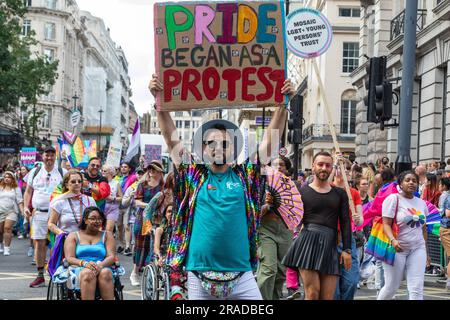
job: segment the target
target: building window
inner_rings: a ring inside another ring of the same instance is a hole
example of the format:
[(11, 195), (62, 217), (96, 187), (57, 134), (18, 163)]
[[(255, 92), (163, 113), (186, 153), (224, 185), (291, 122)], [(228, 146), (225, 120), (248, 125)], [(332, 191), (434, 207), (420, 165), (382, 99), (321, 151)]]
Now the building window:
[(360, 17), (360, 9), (358, 8), (339, 8), (339, 16), (342, 17)]
[(177, 120), (176, 123), (176, 128), (177, 128), (181, 129), (183, 126), (183, 121)]
[(32, 0), (24, 0), (23, 2), (25, 7), (31, 7), (32, 5)]
[(192, 111), (192, 116), (195, 117), (201, 117), (202, 115), (202, 111), (200, 110), (194, 110), (196, 111)]
[(341, 134), (355, 134), (356, 120), (356, 104), (357, 104), (355, 100), (342, 100), (341, 103), (341, 131), (340, 129)]
[(47, 59), (48, 62), (53, 62), (55, 58), (55, 50), (53, 49), (48, 48), (44, 48), (44, 55)]
[(42, 118), (41, 123), (43, 128), (51, 128), (52, 112), (52, 110), (50, 109), (45, 109)]
[(344, 42), (343, 45), (343, 67), (342, 71), (345, 73), (349, 73), (356, 69), (358, 67), (359, 59), (359, 43), (357, 42)]
[(190, 128), (190, 121), (184, 121), (185, 125), (185, 128)]
[(175, 112), (175, 117), (183, 117), (183, 112)]
[(44, 36), (45, 34), (45, 40), (55, 40), (56, 38), (56, 27), (55, 23), (45, 23)]
[(22, 34), (24, 36), (28, 36), (30, 34), (31, 30), (31, 20), (25, 20), (23, 21)]
[(56, 6), (57, 0), (46, 0), (46, 6), (48, 9), (52, 9), (55, 10), (56, 8)]

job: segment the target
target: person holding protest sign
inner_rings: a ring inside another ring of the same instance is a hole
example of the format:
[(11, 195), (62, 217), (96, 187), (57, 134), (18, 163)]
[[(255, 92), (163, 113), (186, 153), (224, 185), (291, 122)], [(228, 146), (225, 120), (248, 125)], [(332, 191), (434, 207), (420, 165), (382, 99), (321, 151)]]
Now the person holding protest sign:
[[(238, 127), (231, 122), (219, 119), (207, 122), (194, 135), (194, 148), (201, 161), (196, 161), (184, 151), (169, 111), (157, 111), (158, 122), (177, 170), (176, 184), (174, 194), (175, 210), (173, 214), (173, 231), (167, 255), (167, 264), (178, 271), (184, 265), (188, 273), (188, 299), (197, 300), (222, 299), (245, 299), (256, 300), (262, 297), (252, 272), (257, 267), (257, 230), (260, 218), (259, 202), (260, 188), (260, 163), (267, 164), (270, 160), (272, 130), (284, 131), (287, 113), (281, 105), (275, 112), (259, 149), (261, 158), (248, 159), (242, 164), (236, 164), (235, 159), (242, 149), (243, 139)], [(153, 75), (149, 88), (154, 96), (164, 88), (157, 75)], [(291, 81), (286, 79), (280, 93), (293, 95), (294, 91)]]

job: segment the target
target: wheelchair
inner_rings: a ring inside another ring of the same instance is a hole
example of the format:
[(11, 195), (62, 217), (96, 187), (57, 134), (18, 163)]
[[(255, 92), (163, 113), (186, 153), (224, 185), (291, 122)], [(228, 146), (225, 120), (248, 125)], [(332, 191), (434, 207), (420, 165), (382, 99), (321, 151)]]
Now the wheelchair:
[[(49, 283), (47, 293), (47, 300), (81, 300), (81, 289), (73, 289), (69, 288), (67, 282), (71, 281), (69, 277), (66, 282), (60, 283), (54, 281), (53, 276)], [(123, 275), (124, 273), (123, 267), (120, 266), (119, 262), (115, 262), (115, 264), (111, 267), (113, 275), (113, 279), (114, 293), (115, 300), (123, 300), (123, 289), (124, 287), (121, 283), (120, 279), (120, 275)], [(62, 265), (65, 271), (69, 272), (69, 266), (68, 261), (64, 260)], [(101, 296), (98, 286), (95, 293), (95, 300), (101, 300)]]
[[(160, 267), (156, 259), (144, 267), (141, 279), (141, 300), (171, 300), (171, 289), (170, 280), (171, 268), (165, 265), (161, 266)], [(182, 280), (183, 285), (181, 287), (182, 291), (186, 292), (185, 284), (186, 280), (183, 275)]]

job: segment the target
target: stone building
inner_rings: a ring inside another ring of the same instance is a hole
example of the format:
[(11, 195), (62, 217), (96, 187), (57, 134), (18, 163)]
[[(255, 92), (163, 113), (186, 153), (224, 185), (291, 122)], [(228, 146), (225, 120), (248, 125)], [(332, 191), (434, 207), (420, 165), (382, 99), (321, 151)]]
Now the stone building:
[[(450, 118), (447, 101), (449, 96), (448, 80), (448, 65), (450, 58), (450, 0), (431, 1), (420, 1), (417, 16), (417, 37), (416, 58), (412, 112), (411, 149), (411, 158), (414, 164), (447, 159), (450, 155)], [(365, 66), (368, 60), (363, 56), (387, 56), (387, 78), (401, 77), (402, 73), (405, 1), (377, 1), (361, 1), (360, 42), (360, 67), (352, 73), (352, 81), (358, 88), (360, 97), (365, 96), (365, 89), (364, 82), (367, 75)], [(358, 135), (356, 151), (357, 161), (362, 162), (368, 161), (374, 162), (379, 158), (386, 155), (395, 163), (397, 152), (398, 128), (390, 128), (383, 131), (379, 131), (379, 125), (366, 123), (367, 117), (366, 108), (361, 100), (357, 108), (357, 122), (356, 131)], [(393, 89), (396, 95), (400, 98), (401, 80), (393, 83)], [(395, 104), (393, 108), (393, 118), (398, 120), (399, 104)]]
[[(290, 77), (298, 87), (298, 94), (303, 95), (303, 117), (305, 121), (303, 125), (303, 142), (300, 162), (303, 169), (311, 168), (313, 156), (320, 151), (327, 151), (333, 153), (335, 150), (322, 97), (325, 93), (332, 115), (332, 122), (335, 129), (341, 152), (349, 157), (353, 157), (355, 149), (355, 124), (357, 97), (357, 92), (351, 83), (350, 73), (359, 66), (359, 33), (360, 1), (315, 1), (311, 0), (299, 3), (293, 2), (290, 8), (291, 12), (300, 7), (306, 7), (315, 8), (323, 13), (330, 22), (333, 30), (333, 38), (329, 49), (322, 55), (316, 59), (320, 75), (327, 92), (320, 92), (318, 78), (314, 70), (312, 59), (301, 59), (289, 53), (288, 68)], [(287, 145), (290, 151), (291, 146)]]
[[(131, 93), (130, 79), (128, 75), (128, 63), (123, 50), (113, 42), (106, 27), (101, 19), (93, 16), (88, 12), (80, 10), (75, 0), (25, 0), (28, 10), (23, 22), (22, 34), (26, 35), (33, 29), (38, 44), (30, 50), (45, 56), (50, 60), (58, 60), (58, 77), (47, 95), (38, 97), (37, 110), (42, 110), (44, 114), (39, 123), (37, 137), (41, 140), (48, 140), (56, 146), (57, 139), (63, 131), (70, 131), (80, 135), (84, 139), (97, 139), (102, 136), (101, 147), (105, 146), (117, 127), (123, 143), (126, 143), (126, 136), (129, 124), (128, 116)], [(21, 123), (29, 114), (17, 110), (15, 118), (0, 120), (2, 126), (21, 128)], [(75, 106), (80, 110), (82, 115), (81, 120), (76, 128), (71, 127), (70, 116)], [(100, 131), (100, 119), (102, 115), (102, 123)]]

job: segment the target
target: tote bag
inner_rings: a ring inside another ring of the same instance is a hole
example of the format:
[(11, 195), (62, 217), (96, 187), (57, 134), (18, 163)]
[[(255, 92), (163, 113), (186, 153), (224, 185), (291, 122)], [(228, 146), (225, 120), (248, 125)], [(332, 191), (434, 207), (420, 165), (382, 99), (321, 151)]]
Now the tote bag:
[[(377, 216), (374, 220), (370, 236), (368, 240), (367, 245), (365, 251), (369, 254), (373, 256), (377, 259), (382, 261), (390, 265), (394, 265), (395, 256), (396, 252), (395, 248), (391, 245), (390, 240), (384, 232), (383, 227), (383, 221), (381, 216)], [(398, 226), (396, 220), (398, 209), (399, 203), (399, 199), (397, 194), (397, 202), (396, 206), (394, 219), (392, 227), (394, 238), (397, 238), (398, 234)]]

